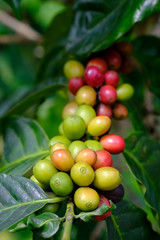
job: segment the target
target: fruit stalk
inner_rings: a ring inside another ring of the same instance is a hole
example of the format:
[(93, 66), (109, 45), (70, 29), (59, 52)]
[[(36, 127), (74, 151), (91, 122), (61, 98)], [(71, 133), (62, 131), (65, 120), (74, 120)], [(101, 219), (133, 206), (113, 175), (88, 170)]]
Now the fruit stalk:
[(61, 240), (70, 240), (71, 231), (72, 229), (72, 225), (74, 217), (74, 205), (71, 199), (69, 199), (67, 205), (66, 213), (65, 216), (66, 220), (64, 224), (64, 230), (63, 235)]

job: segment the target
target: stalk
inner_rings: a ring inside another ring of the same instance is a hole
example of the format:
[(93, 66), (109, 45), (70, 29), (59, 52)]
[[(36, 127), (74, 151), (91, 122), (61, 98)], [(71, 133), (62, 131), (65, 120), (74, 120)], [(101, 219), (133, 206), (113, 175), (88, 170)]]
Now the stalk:
[(67, 205), (66, 213), (65, 216), (66, 220), (64, 224), (64, 230), (63, 235), (61, 240), (70, 240), (71, 233), (73, 220), (74, 218), (74, 205), (72, 201), (70, 200), (72, 199), (69, 199)]

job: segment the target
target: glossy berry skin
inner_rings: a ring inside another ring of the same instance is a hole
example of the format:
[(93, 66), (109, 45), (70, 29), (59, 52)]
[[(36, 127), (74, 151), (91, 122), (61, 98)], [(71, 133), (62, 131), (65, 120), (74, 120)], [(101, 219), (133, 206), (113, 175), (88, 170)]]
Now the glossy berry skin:
[(107, 104), (112, 104), (116, 101), (117, 97), (117, 95), (116, 91), (114, 87), (109, 85), (105, 85), (101, 87), (99, 93), (99, 98), (102, 103)]
[(125, 56), (131, 55), (133, 51), (133, 47), (131, 43), (126, 41), (120, 41), (122, 42), (118, 42), (116, 45), (117, 48), (119, 52), (123, 54)]
[(106, 85), (110, 85), (114, 87), (117, 87), (119, 83), (119, 76), (117, 72), (113, 70), (109, 70), (111, 71), (107, 71), (104, 75), (104, 81)]
[(90, 66), (94, 66), (98, 68), (102, 73), (105, 73), (106, 72), (108, 68), (107, 64), (105, 60), (101, 58), (94, 58), (92, 59), (88, 62), (88, 63), (86, 67), (87, 68)]
[(76, 115), (80, 116), (85, 122), (87, 126), (89, 122), (95, 117), (96, 117), (96, 113), (93, 107), (89, 106), (91, 105), (81, 104), (83, 105), (80, 105), (76, 111), (75, 115)]
[(117, 100), (123, 101), (127, 101), (128, 100), (132, 97), (134, 93), (134, 89), (132, 85), (127, 83), (125, 83), (121, 85), (116, 89), (117, 95)]
[(104, 76), (102, 72), (96, 67), (94, 66), (89, 66), (91, 67), (87, 67), (84, 74), (84, 79), (87, 84), (88, 85), (95, 88), (101, 86), (103, 84), (104, 80)]
[(122, 184), (121, 183), (118, 187), (112, 190), (104, 192), (103, 194), (114, 203), (116, 203), (120, 202), (123, 198), (125, 192)]
[(109, 116), (107, 117), (112, 118), (112, 108), (108, 105), (101, 103), (99, 103), (96, 109), (96, 112), (97, 116)]
[(59, 196), (65, 196), (70, 194), (73, 190), (74, 186), (73, 182), (71, 178), (67, 173), (63, 172), (59, 172), (53, 176), (50, 181), (50, 186), (54, 193)]
[(76, 155), (82, 150), (88, 147), (86, 145), (83, 141), (78, 140), (76, 141), (72, 141), (72, 143), (70, 145), (68, 149), (70, 152), (73, 158), (75, 159)]
[(102, 167), (108, 167), (106, 166), (112, 167), (113, 163), (113, 160), (111, 155), (108, 151), (104, 150), (97, 150), (96, 153), (97, 155), (97, 159), (93, 166), (94, 171), (95, 170)]
[(93, 189), (89, 187), (82, 187), (78, 188), (75, 192), (74, 197), (74, 201), (75, 205), (81, 210), (84, 211), (90, 211), (95, 210), (98, 206), (100, 199), (98, 193)]
[(97, 155), (95, 151), (91, 149), (87, 148), (82, 150), (81, 150), (77, 155), (75, 159), (75, 162), (87, 162), (89, 165), (94, 166), (92, 165), (96, 162), (97, 158)]
[(70, 79), (68, 84), (68, 88), (70, 92), (74, 95), (76, 95), (77, 92), (79, 88), (80, 88), (84, 85), (84, 81), (83, 78), (78, 77), (74, 77)]
[(84, 73), (84, 66), (78, 61), (74, 60), (70, 60), (66, 62), (63, 69), (64, 71), (65, 76), (69, 79), (71, 79), (73, 77), (82, 77)]
[(68, 146), (69, 146), (71, 142), (70, 142), (69, 138), (68, 140), (65, 136), (57, 135), (59, 136), (54, 136), (54, 137), (50, 139), (49, 144), (49, 148), (51, 148), (54, 144), (59, 143), (63, 143)]
[[(95, 221), (102, 221), (108, 218), (108, 216), (109, 218), (112, 212), (110, 211), (102, 215), (95, 216), (93, 219)], [(100, 197), (100, 201), (98, 207), (99, 207), (103, 204), (105, 204), (110, 207), (111, 205), (109, 201), (105, 196), (101, 195), (98, 197)]]
[(88, 133), (92, 136), (100, 136), (104, 134), (109, 130), (111, 125), (111, 121), (109, 117), (105, 116), (98, 116), (94, 118), (89, 122), (89, 123), (87, 127), (87, 129)]
[(71, 168), (74, 164), (75, 163), (73, 158), (71, 154), (68, 150), (63, 149), (59, 149), (59, 150), (54, 151), (51, 157), (51, 159), (53, 164), (58, 170), (66, 172), (70, 171)]
[(41, 187), (43, 190), (47, 190), (48, 189), (48, 185), (43, 184), (38, 181), (33, 174), (30, 178), (30, 180), (31, 180)]
[(111, 49), (109, 51), (108, 49), (105, 55), (105, 58), (107, 62), (107, 65), (108, 63), (110, 69), (114, 70), (118, 70), (120, 68), (122, 61), (120, 54), (116, 51)]
[(50, 149), (50, 158), (52, 156), (53, 152), (59, 149), (66, 149), (67, 151), (68, 148), (66, 144), (62, 143), (55, 143)]
[(127, 109), (123, 104), (117, 103), (116, 105), (115, 103), (115, 107), (114, 105), (112, 112), (113, 110), (113, 117), (118, 120), (125, 120), (123, 119), (127, 118), (128, 114), (128, 110)]
[(109, 135), (105, 135), (101, 137), (100, 142), (104, 149), (108, 151), (108, 152), (112, 154), (116, 154), (120, 153), (124, 150), (125, 146), (125, 142), (121, 136), (113, 134), (107, 134)]
[(78, 105), (85, 104), (87, 104), (91, 106), (94, 106), (96, 102), (96, 92), (93, 87), (89, 86), (84, 86), (80, 88), (76, 94), (76, 101)]
[(86, 140), (85, 143), (87, 147), (94, 150), (95, 151), (99, 150), (103, 150), (103, 148), (99, 141), (93, 140)]
[(73, 102), (69, 102), (68, 105), (67, 103), (63, 109), (62, 113), (62, 117), (63, 119), (67, 117), (67, 116), (74, 115), (77, 109), (78, 109), (78, 105), (75, 101), (71, 101)]
[(121, 177), (120, 172), (116, 169), (112, 167), (103, 167), (101, 168), (97, 168), (99, 169), (95, 170), (95, 177), (93, 183), (94, 186), (99, 189), (103, 191), (113, 190), (114, 189), (120, 185), (121, 181)]
[(93, 182), (94, 178), (94, 171), (92, 167), (86, 162), (78, 162), (76, 163), (75, 163), (71, 169), (70, 174), (71, 177), (74, 182), (79, 186), (88, 186)]
[(129, 74), (131, 71), (132, 73), (133, 67), (131, 60), (129, 58), (125, 58), (127, 59), (124, 59), (122, 65), (120, 69), (120, 72), (123, 74)]
[(86, 125), (84, 121), (81, 117), (76, 115), (71, 115), (73, 116), (68, 116), (68, 117), (64, 119), (63, 124), (63, 130), (66, 137), (71, 140), (76, 140), (81, 138), (84, 134), (86, 129)]
[(58, 171), (55, 167), (50, 160), (41, 160), (39, 161), (34, 165), (33, 169), (33, 173), (35, 177), (39, 182), (44, 184), (49, 185), (50, 180), (52, 176), (58, 172)]

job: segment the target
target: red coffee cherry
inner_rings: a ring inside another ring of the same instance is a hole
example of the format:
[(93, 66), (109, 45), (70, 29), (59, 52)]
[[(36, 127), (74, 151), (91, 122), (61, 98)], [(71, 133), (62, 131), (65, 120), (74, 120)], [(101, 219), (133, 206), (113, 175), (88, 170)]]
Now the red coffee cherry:
[(70, 91), (73, 95), (76, 95), (77, 92), (79, 88), (80, 88), (84, 85), (84, 81), (83, 78), (79, 77), (74, 77), (70, 79), (68, 85), (68, 87)]
[(114, 87), (118, 87), (117, 86), (119, 83), (119, 76), (117, 72), (113, 70), (109, 70), (111, 71), (107, 71), (104, 76), (104, 80), (106, 85), (110, 85)]
[(121, 136), (113, 134), (107, 134), (109, 135), (105, 135), (101, 137), (100, 142), (104, 149), (106, 150), (112, 154), (116, 154), (120, 153), (124, 150), (125, 146), (125, 142), (123, 138)]
[(128, 114), (128, 110), (127, 109), (123, 104), (118, 103), (114, 105), (113, 110), (113, 114), (114, 118), (116, 118), (118, 120), (125, 120), (123, 119), (127, 118)]
[(97, 159), (93, 166), (94, 170), (95, 170), (102, 167), (108, 167), (106, 166), (112, 167), (113, 163), (113, 160), (111, 155), (108, 151), (104, 150), (98, 150), (96, 151), (97, 157)]
[(131, 60), (129, 58), (125, 58), (127, 59), (124, 59), (122, 65), (120, 69), (120, 72), (123, 74), (129, 74), (131, 71), (132, 73), (133, 67)]
[[(92, 219), (95, 221), (102, 221), (108, 218), (108, 216), (109, 218), (112, 212), (110, 211), (102, 215), (96, 216)], [(100, 201), (98, 207), (100, 207), (104, 202), (107, 206), (111, 206), (111, 205), (108, 199), (102, 195), (100, 195)]]
[(104, 56), (108, 64), (110, 69), (114, 70), (118, 70), (120, 68), (122, 61), (120, 54), (116, 51), (111, 49), (110, 50), (106, 50), (108, 51), (104, 54), (106, 55)]
[(108, 105), (106, 105), (102, 103), (98, 104), (98, 105), (96, 109), (96, 112), (97, 116), (107, 116), (111, 118), (112, 118), (112, 108)]
[(104, 81), (104, 76), (100, 69), (94, 66), (89, 66), (91, 67), (87, 67), (85, 71), (84, 76), (85, 81), (89, 86), (94, 87), (98, 87), (102, 85)]
[(90, 66), (94, 66), (98, 68), (102, 73), (105, 73), (106, 72), (108, 68), (107, 64), (105, 60), (101, 58), (94, 58), (92, 59), (88, 62), (88, 63), (86, 67), (87, 68)]
[(114, 203), (116, 203), (120, 202), (123, 198), (125, 192), (122, 184), (121, 183), (118, 187), (112, 190), (104, 192), (103, 194)]
[(99, 97), (100, 101), (106, 104), (112, 104), (116, 101), (117, 97), (117, 95), (116, 91), (114, 87), (109, 85), (105, 85), (101, 87), (99, 93)]
[(131, 55), (133, 51), (133, 46), (130, 42), (124, 41), (120, 42), (119, 41), (116, 45), (117, 48), (119, 52), (123, 54), (125, 56)]

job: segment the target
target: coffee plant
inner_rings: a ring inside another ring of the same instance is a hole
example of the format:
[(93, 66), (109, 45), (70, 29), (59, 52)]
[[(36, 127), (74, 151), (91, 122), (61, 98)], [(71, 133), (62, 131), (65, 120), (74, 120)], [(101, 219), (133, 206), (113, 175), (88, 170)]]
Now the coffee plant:
[[(12, 11), (13, 17), (9, 16), (4, 10), (0, 11), (0, 21), (23, 36), (11, 39), (12, 32), (7, 32), (7, 44), (12, 40), (16, 44), (20, 42), (25, 50), (25, 56), (28, 56), (30, 47), (24, 45), (26, 35), (31, 45), (37, 45), (35, 49), (40, 59), (38, 67), (34, 65), (34, 59), (24, 71), (29, 79), (29, 69), (37, 68), (34, 85), (24, 81), (21, 87), (13, 87), (6, 91), (3, 82), (6, 75), (0, 73), (0, 83), (4, 90), (0, 90), (2, 94), (0, 116), (2, 141), (3, 147), (0, 166), (0, 228), (2, 239), (7, 239), (5, 234), (23, 233), (19, 236), (24, 239), (26, 234), (30, 233), (30, 239), (81, 240), (130, 240), (159, 239), (160, 229), (160, 176), (159, 172), (160, 140), (160, 86), (159, 75), (160, 53), (160, 40), (158, 36), (143, 34), (143, 30), (149, 22), (153, 29), (159, 16), (160, 1), (137, 0), (111, 1), (79, 0), (75, 1), (53, 2), (59, 6), (59, 11), (49, 23), (50, 4), (45, 10), (45, 4), (40, 1), (30, 1), (10, 0), (3, 0), (2, 7), (7, 11)], [(23, 65), (19, 59), (20, 66), (16, 67), (16, 59), (20, 57), (17, 50), (8, 50), (15, 55), (15, 69), (19, 71)], [(46, 16), (39, 19), (35, 12), (39, 10), (41, 5)], [(54, 105), (50, 106), (52, 114), (48, 117), (48, 107), (53, 99)], [(32, 27), (36, 28), (36, 32), (25, 23), (26, 18)], [(2, 37), (3, 47), (6, 40)]]

